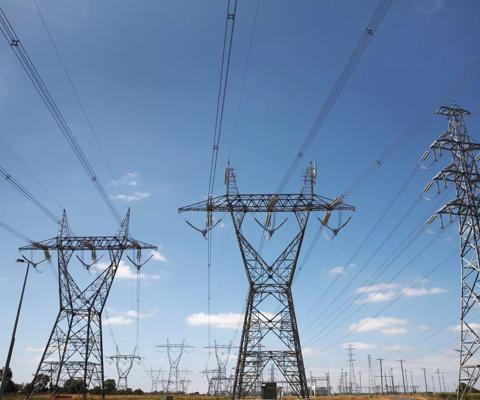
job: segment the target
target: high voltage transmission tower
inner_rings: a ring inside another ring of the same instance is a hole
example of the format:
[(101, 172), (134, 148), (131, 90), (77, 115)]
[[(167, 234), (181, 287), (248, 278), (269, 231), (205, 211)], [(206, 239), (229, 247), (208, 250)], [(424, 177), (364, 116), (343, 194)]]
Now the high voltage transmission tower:
[[(147, 249), (155, 250), (155, 246), (132, 239), (129, 235), (129, 227), (130, 211), (128, 211), (116, 236), (71, 236), (69, 229), (65, 210), (57, 237), (40, 242), (34, 242), (20, 249), (20, 251), (42, 250), (48, 259), (52, 251), (57, 253), (60, 309), (33, 380), (33, 389), (28, 398), (35, 393), (48, 388), (55, 393), (67, 384), (72, 385), (86, 398), (87, 390), (93, 386), (100, 388), (104, 398), (104, 370), (102, 328), (102, 313), (116, 273), (125, 250), (134, 250), (138, 254)], [(74, 254), (80, 263), (79, 268), (83, 267), (90, 272), (98, 272), (93, 279), (89, 278), (85, 286), (74, 276), (79, 274), (70, 265)], [(86, 251), (91, 255), (91, 263), (85, 262), (83, 256)], [(104, 255), (110, 258), (108, 262), (98, 263)]]
[(349, 344), (347, 348), (347, 352), (349, 367), (349, 375), (348, 390), (349, 394), (353, 394), (356, 393), (357, 389), (356, 377), (354, 365), (355, 360), (354, 357), (354, 348), (353, 344)]
[(139, 362), (141, 359), (141, 357), (135, 354), (120, 354), (117, 346), (116, 350), (116, 354), (113, 356), (109, 356), (108, 359), (114, 362), (116, 366), (118, 377), (117, 388), (120, 390), (128, 390), (128, 376), (135, 362)]
[(208, 383), (208, 394), (215, 396), (224, 396), (231, 393), (232, 385), (232, 377), (227, 375), (227, 367), (230, 357), (232, 348), (232, 344), (224, 345), (220, 345), (215, 341), (214, 345), (205, 347), (208, 349), (214, 349), (217, 363), (217, 368), (212, 370), (207, 370), (203, 372), (207, 375)]
[(459, 382), (457, 394), (458, 399), (464, 399), (477, 382), (480, 375), (480, 327), (480, 286), (479, 282), (480, 256), (480, 178), (478, 162), (480, 157), (480, 144), (473, 142), (467, 132), (465, 117), (471, 114), (467, 111), (456, 106), (439, 108), (436, 113), (448, 117), (448, 129), (430, 147), (421, 159), (425, 160), (432, 152), (435, 159), (444, 152), (451, 153), (451, 163), (440, 171), (426, 187), (425, 191), (429, 189), (435, 182), (439, 191), (446, 188), (449, 182), (455, 186), (456, 197), (439, 209), (435, 215), (430, 218), (429, 223), (439, 216), (443, 228), (445, 217), (450, 223), (453, 217), (458, 218), (460, 241), (461, 271), (461, 330), (459, 372)]
[(184, 386), (186, 382), (186, 378), (184, 379), (180, 376), (181, 372), (179, 369), (179, 365), (185, 349), (189, 348), (193, 348), (193, 346), (186, 345), (184, 340), (179, 344), (171, 344), (168, 339), (166, 345), (160, 345), (156, 348), (166, 349), (169, 362), (169, 368), (168, 379), (163, 382), (163, 388), (165, 392), (172, 393), (170, 392), (178, 393), (183, 391), (181, 386)]
[(160, 369), (155, 369), (151, 368), (145, 372), (149, 373), (148, 374), (151, 380), (151, 393), (155, 393), (158, 392), (158, 384), (160, 380), (161, 375), (163, 371)]
[[(305, 175), (303, 189), (299, 194), (240, 194), (237, 187), (235, 174), (233, 169), (229, 164), (225, 171), (226, 195), (209, 198), (204, 201), (180, 208), (178, 212), (195, 211), (207, 212), (207, 228), (213, 223), (212, 212), (226, 212), (230, 213), (249, 282), (249, 290), (233, 390), (233, 398), (244, 398), (255, 389), (262, 373), (269, 363), (273, 363), (288, 383), (294, 395), (304, 398), (308, 397), (307, 384), (291, 289), (299, 255), (309, 217), (312, 212), (326, 212), (321, 222), (326, 225), (332, 212), (341, 210), (354, 211), (353, 207), (346, 204), (339, 198), (332, 200), (315, 194), (316, 168), (312, 162)], [(295, 236), (273, 263), (267, 263), (244, 235), (242, 228), (245, 218), (250, 213), (261, 213), (266, 215), (265, 222), (262, 226), (268, 233), (272, 231), (272, 215), (279, 213), (292, 213), (298, 225), (298, 230)], [(258, 346), (264, 344), (266, 338), (277, 338), (276, 343), (269, 342), (270, 349)], [(267, 308), (271, 308), (271, 312), (267, 312)]]

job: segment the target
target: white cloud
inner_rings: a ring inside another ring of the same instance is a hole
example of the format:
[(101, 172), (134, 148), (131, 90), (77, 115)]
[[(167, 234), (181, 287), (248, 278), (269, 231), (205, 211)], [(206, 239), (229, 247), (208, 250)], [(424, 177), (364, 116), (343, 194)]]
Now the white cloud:
[(239, 313), (235, 313), (231, 312), (227, 313), (210, 314), (210, 318), (207, 313), (200, 312), (189, 315), (186, 320), (189, 326), (204, 326), (210, 324), (215, 327), (219, 328), (230, 329), (236, 329), (240, 326), (243, 321), (244, 316)]
[(138, 201), (150, 197), (150, 193), (146, 192), (137, 191), (132, 194), (125, 194), (111, 195), (110, 198), (118, 200), (123, 201), (128, 203)]
[(370, 343), (356, 342), (349, 342), (343, 344), (344, 349), (347, 349), (351, 344), (355, 350), (367, 350), (374, 349), (378, 346), (374, 343)]
[[(480, 330), (480, 323), (469, 323), (470, 328), (477, 331), (478, 330)], [(448, 327), (450, 328), (448, 329), (455, 332), (460, 332), (461, 328), (460, 324), (457, 325)]]
[(414, 9), (418, 14), (421, 14), (427, 16), (434, 14), (438, 12), (442, 9), (446, 2), (446, 0), (428, 0), (423, 2), (423, 4), (417, 4)]
[(302, 349), (302, 353), (304, 357), (312, 357), (321, 355), (321, 352), (319, 348), (315, 347), (305, 347), (303, 348)]
[(129, 172), (124, 175), (118, 179), (112, 180), (113, 185), (116, 186), (137, 186), (138, 184), (138, 173), (134, 172)]
[(340, 275), (344, 275), (346, 272), (346, 268), (341, 266), (337, 266), (329, 270), (329, 275), (334, 276)]
[(28, 346), (24, 349), (28, 352), (32, 352), (36, 353), (38, 352), (42, 352), (44, 351), (44, 347), (38, 347)]
[(401, 292), (403, 296), (408, 297), (414, 297), (427, 296), (440, 294), (448, 292), (448, 290), (443, 288), (435, 287), (429, 289), (427, 288), (416, 288), (404, 287)]
[[(116, 315), (109, 316), (103, 320), (103, 324), (112, 325), (133, 325), (137, 318), (137, 312), (133, 310), (128, 310), (124, 312), (118, 312), (110, 310), (111, 313)], [(156, 313), (152, 310), (151, 312), (138, 314), (138, 318), (141, 319), (149, 318)]]
[(166, 263), (168, 262), (167, 258), (162, 254), (158, 251), (155, 250), (151, 252), (152, 258), (152, 260)]
[(349, 330), (353, 332), (379, 331), (385, 334), (399, 334), (407, 332), (406, 325), (408, 325), (408, 321), (406, 320), (390, 317), (367, 317), (369, 318), (362, 319), (357, 323), (349, 324)]
[(431, 329), (429, 325), (423, 324), (418, 326), (417, 325), (417, 329), (421, 331), (427, 331)]
[(396, 288), (398, 285), (390, 283), (381, 283), (379, 284), (366, 286), (362, 286), (356, 289), (357, 294), (358, 293), (364, 293), (377, 292), (383, 290), (388, 290)]
[[(128, 264), (122, 260), (119, 265), (115, 277), (116, 279), (127, 280), (137, 280), (137, 273), (132, 266)], [(139, 275), (140, 279), (145, 281), (158, 280), (162, 278), (159, 275), (147, 274), (140, 272)], [(110, 264), (104, 263), (98, 263), (93, 266), (94, 270), (101, 272), (105, 270)]]
[(395, 292), (394, 291), (390, 291), (388, 292), (375, 292), (369, 293), (367, 297), (363, 300), (359, 300), (356, 302), (360, 304), (371, 303), (384, 302), (390, 300), (395, 296)]
[(103, 324), (108, 325), (132, 325), (135, 321), (135, 319), (129, 318), (125, 316), (121, 315), (117, 315), (119, 316), (115, 316), (109, 317), (103, 320)]
[(397, 335), (407, 333), (407, 328), (403, 326), (404, 327), (394, 327), (386, 328), (382, 330), (383, 333), (389, 335)]
[(399, 345), (401, 344), (396, 344), (392, 345), (387, 345), (382, 348), (386, 351), (393, 352), (410, 352), (415, 350), (415, 348), (414, 347)]

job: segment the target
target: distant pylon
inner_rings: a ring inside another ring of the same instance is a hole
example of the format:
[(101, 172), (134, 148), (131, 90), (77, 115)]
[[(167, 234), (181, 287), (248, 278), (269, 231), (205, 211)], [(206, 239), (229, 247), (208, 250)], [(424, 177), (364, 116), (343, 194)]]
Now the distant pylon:
[(168, 393), (175, 392), (173, 393), (185, 392), (182, 389), (180, 373), (179, 368), (179, 364), (186, 348), (193, 348), (193, 346), (185, 345), (185, 339), (179, 344), (171, 344), (168, 339), (166, 345), (160, 345), (156, 348), (162, 348), (167, 350), (167, 354), (169, 362), (169, 369), (168, 378), (164, 387), (164, 391)]
[(368, 355), (367, 357), (368, 361), (369, 383), (369, 391), (371, 394), (375, 394), (376, 392), (376, 385), (375, 376), (372, 363), (371, 355)]
[(146, 372), (148, 373), (151, 380), (151, 393), (155, 393), (158, 392), (158, 383), (159, 383), (162, 371), (161, 369), (155, 369), (151, 368)]
[(354, 365), (355, 360), (354, 357), (354, 348), (353, 344), (348, 344), (347, 349), (348, 360), (349, 366), (349, 377), (348, 388), (349, 394), (354, 394), (357, 390), (356, 377)]
[(128, 390), (128, 377), (133, 366), (135, 362), (139, 362), (141, 359), (141, 357), (135, 354), (120, 354), (118, 347), (117, 346), (115, 355), (107, 357), (111, 361), (115, 362), (116, 367), (118, 376), (117, 387), (120, 390)]
[(208, 370), (204, 371), (207, 377), (209, 383), (208, 394), (215, 396), (224, 396), (231, 393), (232, 385), (232, 378), (227, 375), (227, 365), (230, 358), (232, 347), (231, 341), (228, 345), (220, 345), (215, 341), (213, 346), (207, 346), (206, 349), (214, 349), (217, 363), (217, 368), (214, 370)]
[(436, 217), (440, 218), (442, 227), (444, 227), (446, 218), (448, 223), (452, 222), (452, 218), (458, 219), (460, 242), (461, 270), (461, 302), (459, 380), (457, 398), (464, 399), (477, 383), (480, 375), (480, 285), (479, 277), (480, 261), (480, 172), (479, 164), (480, 144), (476, 143), (469, 137), (464, 119), (471, 113), (457, 106), (439, 108), (436, 113), (448, 117), (448, 129), (430, 147), (421, 160), (425, 160), (432, 152), (435, 159), (444, 152), (451, 153), (451, 163), (440, 171), (424, 189), (428, 190), (435, 183), (439, 191), (446, 188), (448, 183), (453, 184), (456, 192), (456, 197), (439, 209), (435, 215), (430, 218), (429, 223)]

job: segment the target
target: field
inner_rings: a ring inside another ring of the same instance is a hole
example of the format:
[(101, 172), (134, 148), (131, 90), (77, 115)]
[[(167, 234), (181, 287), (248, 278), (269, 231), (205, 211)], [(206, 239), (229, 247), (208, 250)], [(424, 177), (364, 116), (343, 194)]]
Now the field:
[[(333, 397), (337, 400), (358, 400), (359, 398), (363, 399), (388, 400), (426, 400), (455, 399), (457, 394), (451, 393), (446, 394), (424, 395), (402, 395), (374, 396), (367, 395), (357, 396), (349, 396), (337, 395), (328, 397), (326, 396), (311, 397), (311, 399), (326, 400), (330, 399)], [(158, 394), (145, 394), (143, 395), (108, 395), (105, 397), (109, 400), (164, 400), (166, 396)], [(173, 400), (225, 400), (228, 398), (215, 397), (200, 395), (173, 395)], [(17, 394), (15, 395), (7, 395), (5, 399), (12, 400), (24, 400), (26, 396)], [(81, 396), (73, 395), (59, 397), (60, 399), (71, 400), (81, 400)], [(36, 395), (33, 399), (44, 400), (51, 400), (51, 395)], [(480, 394), (472, 394), (468, 397), (473, 400), (480, 400)], [(292, 400), (297, 399), (294, 397), (284, 397), (285, 400)], [(98, 399), (100, 396), (90, 395), (88, 396), (93, 399)]]

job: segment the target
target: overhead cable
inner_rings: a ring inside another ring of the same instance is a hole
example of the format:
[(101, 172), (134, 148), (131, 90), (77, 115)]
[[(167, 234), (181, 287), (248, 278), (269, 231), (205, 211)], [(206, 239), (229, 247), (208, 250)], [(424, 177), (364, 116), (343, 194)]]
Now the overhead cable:
[(31, 81), (64, 137), (101, 197), (116, 220), (121, 223), (122, 220), (119, 213), (112, 203), (100, 179), (81, 148), (55, 101), (50, 93), (32, 61), (9, 21), (2, 8), (0, 6), (0, 29), (5, 39), (17, 58), (27, 75)]
[(288, 169), (279, 186), (277, 192), (282, 192), (285, 188), (299, 164), (309, 150), (321, 127), (324, 123), (338, 98), (342, 92), (364, 53), (374, 34), (377, 30), (381, 23), (393, 0), (381, 0), (373, 14), (365, 30), (362, 34), (355, 48), (327, 98), (308, 133)]

